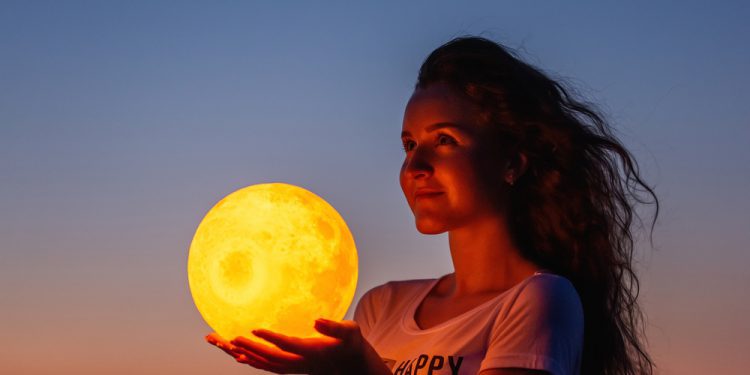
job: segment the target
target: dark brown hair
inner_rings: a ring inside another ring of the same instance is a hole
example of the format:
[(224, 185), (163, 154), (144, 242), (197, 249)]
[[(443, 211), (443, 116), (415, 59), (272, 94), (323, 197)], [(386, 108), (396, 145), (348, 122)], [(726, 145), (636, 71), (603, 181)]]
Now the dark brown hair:
[(446, 84), (480, 106), (482, 117), (497, 134), (498, 148), (507, 151), (506, 158), (521, 153), (527, 156), (528, 168), (512, 187), (508, 215), (513, 240), (527, 259), (569, 279), (578, 291), (584, 310), (584, 344), (581, 374), (651, 374), (655, 365), (645, 349), (642, 312), (638, 306), (639, 282), (633, 266), (634, 243), (632, 229), (636, 203), (655, 203), (655, 213), (651, 228), (652, 235), (659, 209), (659, 202), (653, 190), (642, 179), (635, 159), (616, 137), (602, 115), (589, 104), (572, 97), (562, 85), (518, 58), (506, 47), (481, 37), (461, 37), (452, 40), (433, 51), (421, 66), (416, 87), (422, 88), (437, 82)]

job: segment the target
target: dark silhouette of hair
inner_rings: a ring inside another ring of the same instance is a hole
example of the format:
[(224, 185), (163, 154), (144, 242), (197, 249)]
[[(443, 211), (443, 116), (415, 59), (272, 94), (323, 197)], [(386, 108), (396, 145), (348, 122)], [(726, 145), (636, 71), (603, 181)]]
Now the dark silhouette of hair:
[(646, 351), (642, 312), (638, 305), (639, 283), (633, 267), (634, 240), (631, 232), (636, 203), (655, 203), (656, 209), (651, 228), (652, 234), (659, 211), (659, 202), (653, 190), (642, 180), (636, 160), (616, 137), (602, 115), (590, 105), (573, 97), (562, 85), (518, 58), (507, 48), (485, 38), (468, 36), (456, 38), (434, 50), (421, 66), (416, 87), (423, 88), (437, 82), (448, 85), (460, 95), (464, 95), (481, 108), (481, 117), (496, 133), (499, 150), (508, 150), (504, 157), (511, 158), (519, 153), (527, 155), (528, 168), (511, 189), (507, 215), (514, 243), (520, 248), (523, 256), (538, 265), (568, 278), (577, 289), (584, 309), (584, 347), (581, 374), (652, 374), (655, 365)]

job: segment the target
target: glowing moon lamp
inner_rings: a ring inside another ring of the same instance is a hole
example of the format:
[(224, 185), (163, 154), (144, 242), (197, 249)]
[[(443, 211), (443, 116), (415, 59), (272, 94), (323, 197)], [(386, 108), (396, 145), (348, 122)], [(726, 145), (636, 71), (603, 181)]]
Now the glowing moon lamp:
[(343, 219), (333, 207), (314, 193), (297, 186), (281, 183), (267, 183), (245, 187), (228, 195), (211, 208), (199, 225), (191, 243), (188, 258), (188, 276), (190, 289), (195, 305), (206, 322), (214, 331), (226, 339), (242, 336), (264, 342), (252, 335), (251, 329), (262, 328), (297, 337), (321, 337), (313, 327), (316, 318), (342, 320), (352, 301), (358, 277), (358, 258), (353, 237)]

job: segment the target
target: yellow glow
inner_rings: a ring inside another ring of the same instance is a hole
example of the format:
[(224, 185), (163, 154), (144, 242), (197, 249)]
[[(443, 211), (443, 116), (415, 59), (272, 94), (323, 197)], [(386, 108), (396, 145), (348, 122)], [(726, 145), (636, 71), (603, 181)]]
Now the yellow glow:
[(188, 262), (188, 278), (193, 299), (200, 313), (211, 328), (225, 339), (243, 336), (253, 339), (251, 329), (262, 328), (297, 337), (311, 337), (322, 336), (313, 329), (314, 320), (321, 317), (333, 320), (342, 320), (354, 296), (358, 274), (358, 259), (353, 237), (343, 219), (333, 207), (313, 193), (297, 186), (280, 183), (269, 183), (250, 186), (231, 193), (216, 204), (206, 215), (198, 227), (190, 247)]

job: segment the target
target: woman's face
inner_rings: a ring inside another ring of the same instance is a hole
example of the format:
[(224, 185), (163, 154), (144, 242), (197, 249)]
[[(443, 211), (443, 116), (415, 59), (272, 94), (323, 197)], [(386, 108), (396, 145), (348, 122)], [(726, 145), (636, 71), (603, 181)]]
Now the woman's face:
[(405, 158), (400, 173), (400, 184), (415, 218), (417, 229), (423, 234), (436, 234), (471, 224), (475, 220), (489, 216), (502, 214), (505, 191), (503, 175), (504, 171), (498, 148), (492, 141), (494, 139), (479, 120), (479, 108), (462, 97), (455, 95), (449, 87), (440, 82), (414, 92), (406, 107), (402, 129), (402, 139), (405, 149)]

